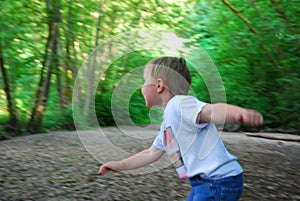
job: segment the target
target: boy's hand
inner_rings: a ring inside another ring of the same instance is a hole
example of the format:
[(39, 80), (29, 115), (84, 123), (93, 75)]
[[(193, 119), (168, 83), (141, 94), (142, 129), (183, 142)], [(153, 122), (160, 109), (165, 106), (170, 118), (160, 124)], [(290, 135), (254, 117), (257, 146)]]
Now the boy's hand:
[(245, 124), (249, 126), (255, 127), (259, 126), (263, 124), (263, 115), (258, 112), (254, 110), (248, 109), (244, 109), (244, 111), (240, 113), (240, 115), (239, 119), (236, 120), (242, 122)]
[(110, 171), (117, 171), (130, 170), (146, 166), (156, 161), (160, 158), (161, 158), (164, 153), (164, 151), (159, 149), (152, 145), (150, 145), (152, 146), (134, 155), (119, 161), (110, 161), (101, 166), (100, 167), (98, 173), (100, 174), (104, 174)]
[(100, 167), (98, 173), (100, 174), (104, 174), (110, 171), (116, 171), (114, 167), (115, 166), (117, 165), (115, 163), (117, 162), (109, 162), (101, 166)]

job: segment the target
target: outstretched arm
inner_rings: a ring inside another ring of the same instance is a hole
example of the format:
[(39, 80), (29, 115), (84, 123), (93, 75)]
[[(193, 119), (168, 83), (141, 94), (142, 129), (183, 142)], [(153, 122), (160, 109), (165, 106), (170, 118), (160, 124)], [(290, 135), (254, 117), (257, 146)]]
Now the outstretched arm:
[(197, 123), (206, 122), (223, 124), (224, 123), (232, 123), (241, 122), (245, 124), (245, 125), (252, 126), (252, 127), (259, 126), (263, 124), (263, 116), (258, 112), (254, 110), (244, 108), (228, 104), (222, 103), (218, 103), (214, 104), (207, 104), (198, 115), (197, 119)]
[(157, 148), (152, 145), (151, 147), (140, 152), (132, 156), (127, 158), (120, 161), (112, 161), (108, 162), (100, 167), (99, 170), (99, 174), (104, 174), (109, 171), (118, 171), (129, 170), (138, 168), (143, 167), (156, 161), (161, 158), (161, 157), (164, 153), (165, 152)]

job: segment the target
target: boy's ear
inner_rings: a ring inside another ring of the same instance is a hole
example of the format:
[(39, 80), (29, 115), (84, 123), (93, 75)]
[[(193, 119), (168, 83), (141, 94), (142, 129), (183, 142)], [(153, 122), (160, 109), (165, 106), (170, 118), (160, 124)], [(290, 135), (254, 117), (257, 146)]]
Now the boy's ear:
[(165, 82), (161, 79), (159, 79), (161, 78), (157, 79), (157, 92), (159, 93), (163, 92), (163, 91), (165, 87)]

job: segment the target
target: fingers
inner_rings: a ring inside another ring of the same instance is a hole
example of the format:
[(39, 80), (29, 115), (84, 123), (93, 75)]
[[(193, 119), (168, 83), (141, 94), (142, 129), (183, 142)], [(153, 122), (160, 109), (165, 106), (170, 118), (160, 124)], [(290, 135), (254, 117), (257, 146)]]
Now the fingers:
[(101, 174), (105, 174), (107, 172), (107, 168), (104, 166), (100, 166), (98, 173)]
[(100, 174), (104, 174), (108, 172), (109, 171), (111, 171), (111, 168), (107, 167), (109, 166), (103, 165), (101, 166), (100, 167), (98, 173)]
[(243, 123), (249, 126), (253, 127), (257, 127), (262, 125), (263, 123), (263, 116), (258, 112), (254, 110), (246, 110), (246, 113), (244, 114), (242, 120), (243, 118)]
[(116, 171), (115, 168), (114, 164), (116, 163), (112, 162), (108, 162), (105, 164), (100, 166), (98, 173), (100, 174), (104, 174), (110, 171)]

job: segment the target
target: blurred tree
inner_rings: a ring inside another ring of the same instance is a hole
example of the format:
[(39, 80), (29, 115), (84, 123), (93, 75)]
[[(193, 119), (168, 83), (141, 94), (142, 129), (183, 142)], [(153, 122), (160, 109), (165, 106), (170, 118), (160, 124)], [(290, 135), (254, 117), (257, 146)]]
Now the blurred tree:
[(60, 0), (46, 0), (46, 4), (48, 19), (48, 24), (49, 32), (46, 47), (44, 59), (40, 77), (40, 80), (35, 100), (35, 104), (33, 108), (29, 123), (27, 127), (27, 131), (31, 133), (35, 133), (39, 131), (42, 124), (43, 117), (46, 110), (49, 95), (49, 91), (51, 82), (51, 78), (53, 71), (58, 69), (58, 54), (59, 32), (59, 24), (61, 20), (60, 11)]
[[(223, 80), (227, 95), (228, 102), (257, 109), (263, 112), (268, 126), (276, 127), (299, 128), (299, 122), (300, 98), (298, 94), (300, 82), (299, 53), (299, 24), (297, 15), (300, 11), (296, 0), (286, 1), (272, 0), (268, 1), (224, 0), (189, 0), (177, 1), (163, 0), (159, 1), (135, 0), (122, 1), (96, 0), (79, 1), (75, 0), (15, 1), (1, 0), (1, 7), (0, 34), (3, 63), (2, 67), (3, 87), (0, 91), (0, 96), (7, 98), (0, 100), (0, 108), (6, 108), (0, 111), (0, 119), (10, 113), (10, 106), (20, 122), (29, 122), (28, 131), (37, 132), (41, 126), (53, 129), (62, 129), (66, 126), (72, 128), (72, 122), (71, 101), (73, 85), (80, 67), (84, 60), (88, 60), (95, 48), (104, 44), (111, 39), (121, 34), (139, 29), (159, 29), (174, 32), (179, 36), (190, 39), (189, 45), (198, 44), (207, 51), (217, 66)], [(151, 59), (162, 54), (154, 50), (152, 51), (130, 52), (113, 62), (101, 77), (95, 98), (97, 116), (103, 125), (113, 125), (113, 121), (110, 104), (113, 91), (118, 85), (120, 79), (134, 68), (144, 65)], [(130, 100), (129, 111), (134, 122), (143, 124), (149, 122), (149, 110), (145, 108), (141, 93), (136, 91)], [(192, 66), (191, 70), (194, 77), (192, 86), (198, 97), (206, 101), (210, 101), (210, 89)], [(84, 100), (86, 97), (79, 94), (87, 94), (88, 86), (84, 82), (79, 88), (78, 99)], [(127, 49), (134, 49), (134, 44), (141, 36), (137, 36), (134, 41), (125, 41)], [(103, 53), (110, 60), (113, 56), (114, 50), (110, 49)], [(99, 79), (96, 68), (96, 73), (90, 72), (90, 81)], [(9, 85), (10, 99), (6, 94), (6, 85)], [(90, 104), (86, 102), (86, 107), (94, 109)], [(70, 124), (62, 122), (66, 120), (70, 121)]]
[(14, 104), (13, 105), (13, 100), (12, 100), (10, 87), (6, 70), (2, 50), (1, 39), (0, 41), (0, 67), (2, 75), (3, 80), (4, 88), (5, 93), (7, 102), (7, 106), (9, 114), (9, 118), (8, 123), (10, 132), (11, 131), (16, 131), (17, 121), (17, 116)]

